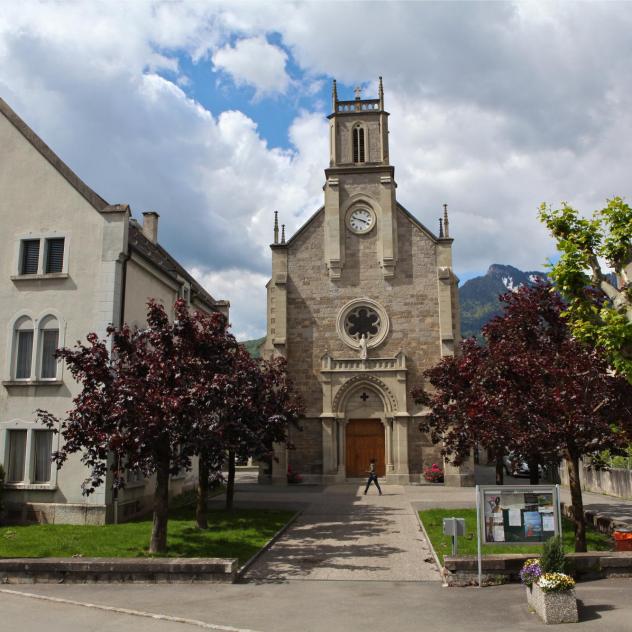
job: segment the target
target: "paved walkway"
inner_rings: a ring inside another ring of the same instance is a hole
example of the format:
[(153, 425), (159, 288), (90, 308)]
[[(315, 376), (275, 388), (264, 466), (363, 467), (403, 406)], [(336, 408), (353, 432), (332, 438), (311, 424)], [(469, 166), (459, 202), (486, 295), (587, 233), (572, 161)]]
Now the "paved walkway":
[[(339, 580), (440, 581), (440, 576), (407, 494), (402, 486), (382, 485), (383, 495), (379, 496), (373, 487), (365, 497), (361, 486), (348, 484), (326, 487), (322, 492), (310, 496), (298, 493), (301, 501), (309, 503), (302, 514), (278, 542), (252, 566), (245, 577), (250, 580), (269, 581), (290, 580)], [(239, 502), (255, 497), (257, 492), (240, 494)]]
[[(315, 580), (430, 581), (439, 581), (440, 577), (429, 546), (418, 524), (416, 511), (433, 507), (475, 507), (474, 488), (452, 488), (418, 485), (403, 486), (383, 485), (384, 496), (378, 496), (373, 487), (367, 496), (362, 495), (363, 486), (348, 484), (325, 487), (310, 486), (262, 487), (245, 477), (237, 488), (236, 504), (250, 506), (302, 508), (301, 515), (280, 540), (249, 569), (245, 579), (255, 581)], [(584, 497), (585, 508), (603, 515), (616, 516), (621, 524), (632, 523), (632, 501), (585, 492)], [(481, 483), (493, 483), (493, 468), (477, 468), (477, 477)], [(507, 478), (507, 484), (528, 484), (528, 480)], [(562, 501), (570, 502), (569, 491), (562, 489)]]

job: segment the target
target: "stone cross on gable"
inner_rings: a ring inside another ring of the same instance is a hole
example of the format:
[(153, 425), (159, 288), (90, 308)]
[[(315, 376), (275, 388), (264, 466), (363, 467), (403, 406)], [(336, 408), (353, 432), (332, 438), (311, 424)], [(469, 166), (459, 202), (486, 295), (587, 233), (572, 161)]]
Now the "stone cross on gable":
[(361, 99), (361, 95), (362, 89), (360, 86), (356, 86), (354, 90), (355, 98), (356, 99), (358, 100)]

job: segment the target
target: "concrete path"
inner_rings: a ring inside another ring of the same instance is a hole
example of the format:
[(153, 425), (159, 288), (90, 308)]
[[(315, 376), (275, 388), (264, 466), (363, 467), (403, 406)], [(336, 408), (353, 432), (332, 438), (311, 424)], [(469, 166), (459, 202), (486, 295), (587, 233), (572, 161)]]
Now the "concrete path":
[[(314, 494), (310, 497), (301, 494), (301, 500), (310, 502), (299, 518), (277, 543), (254, 564), (246, 575), (246, 579), (259, 581), (306, 580), (440, 581), (440, 576), (405, 489), (400, 486), (382, 485), (383, 495), (378, 496), (374, 486), (365, 497), (362, 486), (354, 485), (327, 486), (320, 494)], [(248, 500), (248, 494), (239, 499)]]

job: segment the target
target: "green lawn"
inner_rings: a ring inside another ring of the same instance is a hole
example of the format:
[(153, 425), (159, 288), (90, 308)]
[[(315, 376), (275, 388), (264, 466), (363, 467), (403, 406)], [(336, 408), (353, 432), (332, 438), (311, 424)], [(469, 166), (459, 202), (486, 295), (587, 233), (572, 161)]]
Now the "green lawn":
[[(477, 555), (476, 524), (476, 509), (432, 509), (418, 512), (439, 559), (443, 564), (443, 555), (451, 555), (451, 536), (443, 536), (443, 518), (452, 517), (465, 518), (466, 537), (458, 537), (458, 555)], [(482, 550), (483, 554), (522, 553), (532, 553), (536, 555), (541, 553), (541, 545), (509, 545), (499, 544), (497, 545), (483, 545)], [(609, 537), (587, 526), (587, 540), (588, 550), (599, 551), (612, 550), (612, 544)], [(572, 522), (563, 517), (563, 540), (565, 549), (568, 553), (574, 551), (574, 535)]]
[[(12, 526), (0, 528), (0, 557), (66, 557), (77, 555), (88, 557), (137, 557), (148, 556), (148, 547), (152, 523), (150, 518), (116, 525), (90, 526), (62, 525), (44, 525)], [(201, 531), (195, 527), (194, 507), (187, 506), (171, 510), (168, 528), (168, 557), (209, 557), (238, 558), (242, 564), (261, 548), (295, 513), (290, 511), (236, 509), (231, 512), (220, 510), (209, 511), (209, 530)]]

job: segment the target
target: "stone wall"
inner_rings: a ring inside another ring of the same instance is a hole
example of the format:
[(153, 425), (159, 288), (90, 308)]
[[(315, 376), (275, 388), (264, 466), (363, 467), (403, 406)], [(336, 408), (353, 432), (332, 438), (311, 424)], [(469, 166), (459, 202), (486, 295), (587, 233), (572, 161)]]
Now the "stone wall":
[[(590, 492), (601, 493), (625, 499), (632, 499), (632, 470), (614, 468), (607, 470), (597, 470), (586, 465), (583, 465), (580, 472), (580, 477), (583, 489)], [(562, 486), (569, 487), (568, 471), (564, 462), (559, 471)]]
[(157, 558), (150, 559), (122, 558), (25, 558), (0, 559), (0, 584), (65, 583), (195, 583), (202, 582), (211, 583), (218, 582), (231, 583), (236, 580), (238, 568), (236, 559), (208, 558), (177, 558), (173, 559)]
[[(632, 552), (590, 552), (586, 553), (569, 553), (566, 557), (570, 564), (575, 576), (579, 580), (587, 580), (614, 577), (632, 577)], [(527, 554), (501, 554), (497, 555), (484, 555), (482, 561), (482, 585), (494, 585), (520, 581), (519, 573), (526, 559), (539, 555)], [(445, 557), (443, 573), (445, 582), (450, 586), (470, 586), (478, 584), (478, 562), (476, 556), (456, 556), (454, 557)]]
[(289, 437), (293, 448), (288, 451), (288, 463), (294, 472), (300, 473), (307, 482), (310, 475), (316, 475), (320, 476), (322, 473), (322, 421), (318, 418), (313, 419), (305, 419), (301, 420), (301, 430), (294, 428), (290, 428)]
[[(379, 264), (377, 245), (377, 229), (361, 237), (345, 230), (345, 261), (340, 281), (330, 280), (325, 264), (323, 214), (319, 213), (288, 245), (287, 316), (287, 349), (288, 371), (304, 401), (308, 418), (317, 419), (322, 410), (322, 392), (319, 375), (321, 357), (327, 352), (335, 358), (351, 357), (357, 354), (340, 340), (336, 332), (336, 318), (343, 305), (354, 298), (365, 297), (378, 301), (387, 310), (390, 320), (390, 331), (383, 344), (369, 352), (372, 357), (393, 357), (401, 350), (406, 354), (408, 400), (405, 404), (407, 411), (413, 415), (417, 408), (410, 397), (410, 388), (422, 384), (422, 372), (440, 360), (438, 309), (438, 292), (435, 243), (398, 208), (397, 213), (398, 261), (394, 278), (385, 279)], [(307, 473), (322, 463), (322, 456), (306, 444), (312, 438), (320, 445), (320, 429), (305, 433), (305, 439), (294, 439), (303, 447), (290, 454), (290, 463), (295, 463)], [(424, 441), (416, 437), (417, 423), (411, 420), (409, 437), (413, 446), (409, 455), (412, 475), (420, 473), (422, 462), (419, 453)], [(311, 451), (301, 455), (301, 450)]]

